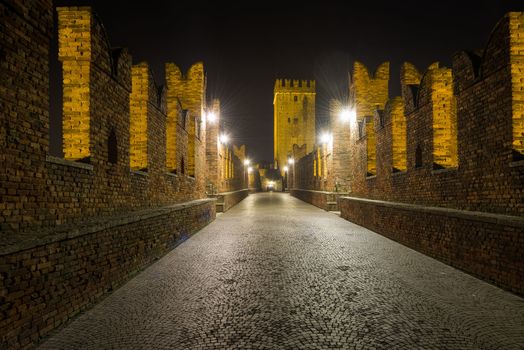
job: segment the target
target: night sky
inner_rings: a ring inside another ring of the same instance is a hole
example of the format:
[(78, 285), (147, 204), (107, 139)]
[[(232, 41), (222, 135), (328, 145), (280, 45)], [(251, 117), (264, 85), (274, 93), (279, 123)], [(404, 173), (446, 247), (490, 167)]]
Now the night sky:
[[(348, 73), (356, 59), (373, 71), (382, 61), (391, 61), (390, 97), (399, 94), (399, 74), (401, 62), (410, 61), (422, 71), (433, 62), (438, 61), (450, 67), (452, 54), (458, 50), (483, 48), (495, 24), (507, 11), (524, 11), (523, 0), (461, 1), (391, 1), (384, 4), (374, 1), (364, 1), (356, 7), (352, 1), (317, 1), (313, 4), (298, 2), (245, 1), (238, 5), (227, 6), (223, 1), (189, 1), (55, 0), (55, 6), (91, 6), (101, 19), (107, 31), (112, 46), (129, 48), (135, 62), (148, 61), (159, 84), (163, 84), (165, 62), (174, 62), (185, 71), (195, 62), (203, 61), (207, 72), (208, 84), (207, 99), (220, 98), (222, 106), (222, 122), (235, 144), (246, 144), (249, 156), (256, 161), (271, 161), (273, 157), (273, 87), (275, 78), (317, 79), (317, 129), (321, 128), (326, 119), (328, 103), (330, 98), (343, 98), (347, 95)], [(55, 154), (60, 148), (59, 130), (60, 122), (60, 85), (56, 80), (58, 67), (56, 62), (51, 64), (51, 107), (52, 149)]]

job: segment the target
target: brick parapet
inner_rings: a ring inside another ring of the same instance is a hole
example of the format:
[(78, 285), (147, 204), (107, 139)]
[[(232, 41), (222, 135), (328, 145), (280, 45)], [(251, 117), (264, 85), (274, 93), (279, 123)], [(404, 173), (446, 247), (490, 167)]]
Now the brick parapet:
[(88, 223), (83, 227), (79, 226), (59, 228), (45, 237), (21, 237), (20, 246), (12, 245), (8, 248), (3, 247), (0, 256), (0, 272), (3, 277), (2, 284), (7, 292), (3, 297), (6, 317), (0, 321), (0, 344), (3, 349), (13, 349), (26, 348), (41, 339), (79, 313), (88, 308), (126, 281), (134, 274), (159, 258), (170, 250), (206, 225), (215, 218), (215, 199), (205, 199), (188, 203), (129, 213), (123, 216)]
[[(341, 197), (339, 201), (341, 216), (346, 219), (368, 228), (421, 252), (516, 293), (524, 295), (524, 290), (521, 282), (524, 277), (524, 265), (520, 257), (524, 244), (524, 240), (521, 233), (524, 228), (524, 218), (520, 216), (513, 216), (417, 205), (350, 197)], [(470, 239), (474, 232), (475, 239)]]

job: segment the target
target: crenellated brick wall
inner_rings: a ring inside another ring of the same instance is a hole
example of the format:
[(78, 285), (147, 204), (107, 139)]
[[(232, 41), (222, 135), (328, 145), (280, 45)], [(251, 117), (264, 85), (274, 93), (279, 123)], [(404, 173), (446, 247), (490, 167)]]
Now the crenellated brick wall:
[(209, 137), (206, 140), (207, 174), (207, 190), (208, 196), (217, 198), (217, 212), (223, 212), (235, 205), (248, 195), (248, 165), (243, 163), (247, 159), (245, 145), (238, 147), (228, 142), (223, 143), (220, 139), (220, 135), (228, 132), (221, 130), (220, 121), (220, 101), (216, 99), (212, 101), (212, 106), (209, 110), (206, 119), (208, 119), (208, 125), (207, 132)]
[[(344, 124), (331, 119), (334, 144), (330, 150), (342, 149), (350, 155), (341, 167), (347, 172), (349, 195), (338, 199), (341, 215), (347, 219), (375, 230), (384, 235), (517, 293), (523, 294), (524, 269), (522, 265), (524, 209), (524, 164), (521, 148), (521, 83), (524, 77), (521, 61), (524, 42), (524, 12), (508, 13), (496, 26), (483, 52), (459, 52), (453, 58), (453, 68), (446, 68), (435, 62), (422, 74), (409, 62), (401, 67), (402, 97), (388, 98), (389, 65), (383, 63), (372, 77), (361, 63), (355, 63), (350, 83), (350, 108), (355, 109), (355, 117)], [(317, 193), (334, 190), (327, 186), (333, 179), (336, 163), (331, 163), (326, 180), (318, 167), (319, 161), (331, 152), (318, 145), (314, 151), (297, 160), (294, 168), (297, 185), (293, 194), (316, 205), (324, 201)]]
[[(403, 97), (390, 100), (383, 111), (374, 114), (374, 135), (376, 139), (377, 169), (376, 176), (370, 176), (365, 170), (367, 154), (367, 133), (359, 133), (358, 124), (348, 125), (347, 130), (353, 152), (352, 163), (352, 194), (359, 197), (425, 205), (520, 216), (524, 214), (522, 183), (522, 164), (514, 158), (512, 126), (518, 115), (513, 112), (516, 103), (512, 96), (514, 89), (511, 82), (522, 73), (511, 69), (509, 49), (506, 55), (500, 55), (501, 45), (509, 36), (509, 24), (519, 18), (523, 18), (522, 14), (510, 14), (501, 21), (493, 33), (490, 42), (481, 57), (465, 52), (456, 54), (453, 60), (453, 69), (445, 69), (433, 63), (423, 75), (418, 73), (412, 65), (404, 64), (401, 77)], [(406, 156), (399, 159), (398, 144), (406, 144)], [(406, 161), (405, 171), (394, 166), (393, 162)], [(405, 119), (405, 140), (397, 129), (403, 123)], [(441, 106), (456, 109), (456, 114), (452, 111), (441, 111)], [(455, 133), (457, 145), (452, 145)], [(401, 116), (401, 105), (405, 107)], [(422, 78), (417, 85), (418, 76)], [(443, 97), (442, 88), (446, 91)]]
[[(202, 64), (197, 64), (190, 75), (196, 83), (158, 87), (146, 62), (135, 65), (126, 49), (112, 49), (100, 20), (89, 7), (58, 7), (58, 29), (53, 29), (52, 1), (7, 0), (0, 3), (0, 45), (3, 54), (0, 58), (0, 106), (2, 110), (0, 129), (0, 269), (0, 349), (26, 348), (124, 282), (128, 278), (214, 219), (217, 200), (207, 198), (205, 188), (207, 175), (206, 154), (206, 125), (201, 113), (205, 108), (205, 78)], [(63, 142), (64, 158), (49, 156), (49, 48), (52, 35), (58, 35), (60, 60), (63, 72)]]

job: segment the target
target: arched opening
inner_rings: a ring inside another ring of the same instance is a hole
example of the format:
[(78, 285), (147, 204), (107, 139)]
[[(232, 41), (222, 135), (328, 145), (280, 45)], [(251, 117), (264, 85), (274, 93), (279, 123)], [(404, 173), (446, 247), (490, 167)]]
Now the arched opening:
[(181, 174), (185, 174), (185, 164), (184, 159), (182, 156), (180, 166), (181, 170)]

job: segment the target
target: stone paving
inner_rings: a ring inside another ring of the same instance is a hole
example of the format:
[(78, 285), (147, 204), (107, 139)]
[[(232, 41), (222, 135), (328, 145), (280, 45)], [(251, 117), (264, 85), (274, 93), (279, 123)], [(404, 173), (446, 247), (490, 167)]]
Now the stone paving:
[(253, 194), (185, 242), (43, 343), (41, 349), (524, 349), (524, 299), (520, 298), (336, 216), (281, 193)]

